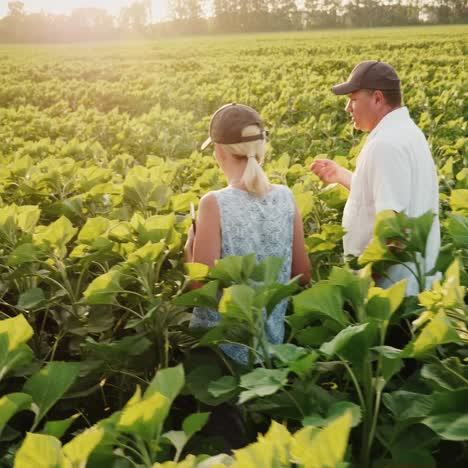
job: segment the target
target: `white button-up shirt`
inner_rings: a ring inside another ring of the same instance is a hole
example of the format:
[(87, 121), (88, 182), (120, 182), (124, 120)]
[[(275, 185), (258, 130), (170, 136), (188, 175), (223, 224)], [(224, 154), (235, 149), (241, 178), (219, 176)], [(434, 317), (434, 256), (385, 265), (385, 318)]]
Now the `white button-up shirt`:
[[(426, 249), (424, 270), (429, 271), (434, 267), (440, 247), (439, 204), (439, 194), (436, 170), (426, 138), (410, 117), (407, 107), (401, 107), (387, 114), (370, 133), (357, 159), (356, 169), (352, 176), (350, 193), (344, 210), (342, 224), (347, 232), (343, 239), (345, 255), (360, 255), (371, 239), (377, 212), (385, 210), (404, 211), (409, 217), (417, 217), (431, 210), (437, 215), (430, 233)], [(417, 294), (418, 289), (416, 280), (404, 266), (392, 266), (387, 272), (394, 282), (408, 277), (407, 294)], [(383, 287), (391, 285), (386, 281)], [(427, 282), (431, 282), (433, 278), (429, 278)]]

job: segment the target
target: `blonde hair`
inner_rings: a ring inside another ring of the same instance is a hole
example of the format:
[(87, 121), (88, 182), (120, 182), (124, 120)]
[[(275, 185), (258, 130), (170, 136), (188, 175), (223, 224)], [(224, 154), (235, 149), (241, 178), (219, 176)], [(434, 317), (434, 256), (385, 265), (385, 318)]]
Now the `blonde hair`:
[[(220, 144), (220, 146), (235, 157), (239, 159), (247, 158), (247, 163), (241, 181), (245, 186), (248, 192), (256, 196), (262, 196), (270, 190), (270, 183), (268, 178), (261, 167), (265, 158), (266, 146), (266, 139), (262, 139), (234, 144)], [(259, 135), (260, 129), (258, 125), (250, 125), (242, 130), (242, 137)]]

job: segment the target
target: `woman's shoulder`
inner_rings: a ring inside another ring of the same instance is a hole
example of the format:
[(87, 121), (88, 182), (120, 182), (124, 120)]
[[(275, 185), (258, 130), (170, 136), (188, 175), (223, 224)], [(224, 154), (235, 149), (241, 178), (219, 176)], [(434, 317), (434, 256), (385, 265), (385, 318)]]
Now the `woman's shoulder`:
[(278, 193), (282, 193), (288, 196), (293, 196), (291, 189), (288, 186), (280, 184), (271, 184), (272, 186), (272, 190), (270, 191), (275, 191)]
[(205, 210), (210, 211), (217, 210), (218, 206), (216, 191), (210, 191), (202, 196), (199, 203), (199, 210)]
[(279, 184), (271, 184), (272, 188), (277, 190), (286, 191), (291, 191), (289, 187), (287, 185)]

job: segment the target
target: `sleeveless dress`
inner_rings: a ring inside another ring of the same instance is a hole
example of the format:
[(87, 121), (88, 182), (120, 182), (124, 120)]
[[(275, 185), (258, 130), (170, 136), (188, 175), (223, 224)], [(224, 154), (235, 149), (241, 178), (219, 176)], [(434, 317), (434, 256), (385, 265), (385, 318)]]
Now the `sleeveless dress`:
[[(212, 192), (216, 198), (219, 208), (221, 232), (221, 258), (228, 256), (243, 256), (256, 252), (257, 262), (261, 262), (267, 257), (280, 257), (284, 260), (278, 276), (278, 282), (285, 283), (291, 278), (292, 251), (295, 207), (293, 195), (288, 187), (280, 185), (273, 185), (271, 190), (262, 197), (256, 197), (243, 190), (231, 187)], [(273, 344), (282, 343), (284, 338), (284, 318), (288, 301), (283, 299), (275, 308), (269, 317), (266, 326), (266, 332), (269, 342)], [(190, 328), (212, 328), (220, 319), (220, 315), (215, 309), (207, 308), (194, 308)], [(247, 348), (241, 345), (223, 344), (219, 347), (230, 357), (239, 363), (247, 363), (248, 357)]]

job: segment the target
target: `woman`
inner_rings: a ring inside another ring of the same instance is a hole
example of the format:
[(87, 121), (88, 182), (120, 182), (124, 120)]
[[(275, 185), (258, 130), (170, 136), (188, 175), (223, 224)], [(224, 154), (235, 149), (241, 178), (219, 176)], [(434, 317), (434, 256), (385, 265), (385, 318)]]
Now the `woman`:
[[(260, 165), (264, 160), (266, 145), (266, 134), (262, 120), (256, 110), (241, 104), (226, 104), (216, 111), (210, 122), (209, 137), (202, 146), (202, 150), (213, 143), (215, 157), (228, 182), (228, 187), (206, 194), (200, 201), (195, 235), (191, 228), (185, 249), (186, 260), (213, 266), (217, 259), (233, 255), (241, 256), (256, 252), (258, 262), (269, 256), (284, 258), (278, 281), (285, 283), (292, 277), (300, 275), (300, 284), (307, 284), (310, 279), (310, 264), (304, 245), (303, 224), (291, 191), (286, 186), (270, 184)], [(284, 336), (284, 317), (288, 301), (283, 301), (274, 309), (267, 322), (267, 337), (272, 344), (282, 343)], [(217, 310), (195, 307), (190, 327), (212, 327), (220, 320)], [(240, 362), (246, 362), (247, 352), (243, 346), (222, 345), (222, 349), (231, 357)]]

